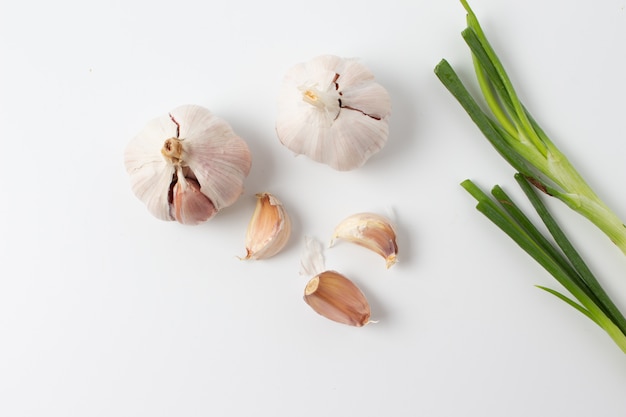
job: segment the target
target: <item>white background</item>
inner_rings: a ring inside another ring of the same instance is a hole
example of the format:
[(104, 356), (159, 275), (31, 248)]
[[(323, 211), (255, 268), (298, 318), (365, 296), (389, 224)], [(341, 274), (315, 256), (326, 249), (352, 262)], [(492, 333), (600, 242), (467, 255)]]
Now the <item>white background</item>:
[[(439, 59), (446, 57), (475, 91), (470, 55), (460, 35), (466, 14), (457, 0), (317, 1), (94, 1), (5, 1), (0, 7), (0, 123), (2, 130), (0, 232), (0, 416), (482, 416), (626, 416), (626, 357), (599, 327), (533, 284), (558, 287), (555, 281), (474, 209), (474, 200), (457, 184), (469, 177), (486, 189), (497, 183), (523, 202), (509, 166), (498, 156), (432, 72)], [(472, 0), (472, 5), (528, 108), (608, 204), (626, 219), (624, 119), (626, 111), (626, 1)], [(182, 104), (201, 104), (228, 121), (253, 150), (253, 167), (240, 200), (204, 225), (193, 227), (155, 220), (131, 192), (122, 153), (129, 140), (150, 120)], [(294, 155), (280, 144), (274, 133), (275, 97), (283, 75), (292, 65), (326, 53), (359, 58), (391, 93), (393, 108), (388, 145), (359, 170), (343, 173)], [(305, 234), (326, 242), (339, 219), (360, 211), (392, 212), (399, 228), (400, 262), (388, 271), (377, 255), (345, 243), (326, 251), (326, 265), (352, 278), (368, 296), (377, 324), (358, 329), (336, 324), (317, 315), (301, 300), (306, 278), (298, 274)], [(283, 253), (267, 261), (243, 262), (245, 230), (259, 191), (270, 191), (282, 199), (294, 220), (292, 239)], [(626, 258), (593, 226), (555, 201), (550, 206), (622, 309), (626, 311)]]

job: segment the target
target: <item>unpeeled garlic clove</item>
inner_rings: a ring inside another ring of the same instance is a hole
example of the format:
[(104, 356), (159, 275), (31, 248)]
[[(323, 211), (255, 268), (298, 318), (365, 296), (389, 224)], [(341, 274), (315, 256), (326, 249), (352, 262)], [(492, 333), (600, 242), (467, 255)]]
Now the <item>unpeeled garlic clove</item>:
[(291, 231), (291, 221), (281, 201), (272, 194), (265, 192), (256, 195), (257, 201), (254, 213), (249, 223), (246, 235), (246, 255), (243, 259), (265, 259), (275, 255), (282, 250), (288, 241)]
[(354, 59), (345, 59), (331, 55), (323, 55), (304, 63), (297, 64), (287, 71), (279, 92), (276, 131), (281, 143), (296, 154), (303, 154), (314, 160), (328, 165), (337, 170), (344, 171), (358, 168), (383, 147), (388, 139), (388, 126), (391, 109), (391, 101), (387, 90), (376, 82), (373, 75), (365, 66)]
[(397, 261), (398, 248), (396, 240), (396, 232), (390, 221), (386, 218), (380, 215), (373, 213), (358, 213), (346, 218), (339, 223), (334, 230), (330, 245), (331, 247), (337, 238), (358, 244), (375, 252), (382, 256), (386, 261), (386, 267), (389, 268), (394, 265)]
[(358, 327), (363, 326), (370, 322), (370, 307), (366, 298), (359, 288), (350, 280), (336, 271), (328, 270), (317, 275), (311, 279), (305, 287), (304, 300), (314, 311), (326, 318), (340, 323)]
[(172, 190), (171, 205), (173, 218), (180, 223), (192, 225), (202, 223), (215, 215), (217, 211), (212, 202), (201, 192), (199, 182), (192, 178), (186, 178), (181, 171), (177, 178)]
[(154, 216), (162, 220), (174, 220), (187, 224), (195, 224), (209, 219), (220, 210), (233, 204), (242, 194), (244, 180), (251, 169), (251, 154), (245, 141), (235, 134), (228, 124), (203, 107), (192, 105), (185, 105), (176, 108), (168, 114), (150, 121), (129, 143), (124, 154), (125, 167), (130, 177), (132, 190)]

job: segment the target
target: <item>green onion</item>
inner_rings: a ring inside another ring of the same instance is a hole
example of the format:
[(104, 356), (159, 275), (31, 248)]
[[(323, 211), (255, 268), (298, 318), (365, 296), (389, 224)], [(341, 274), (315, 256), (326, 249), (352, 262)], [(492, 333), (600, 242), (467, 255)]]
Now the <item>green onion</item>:
[(461, 33), (471, 51), (478, 83), (491, 115), (484, 112), (469, 93), (449, 63), (444, 59), (435, 67), (435, 73), (446, 87), (460, 103), (485, 136), (497, 150), (516, 170), (532, 180), (532, 184), (547, 194), (557, 198), (592, 222), (602, 231), (626, 254), (626, 226), (618, 217), (596, 194), (572, 165), (563, 153), (555, 146), (521, 103), (503, 66), (487, 39), (475, 15), (465, 0), (460, 0), (468, 13), (467, 18), (468, 27)]
[(554, 295), (586, 316), (607, 332), (622, 351), (626, 354), (626, 320), (589, 269), (525, 177), (518, 173), (515, 177), (547, 228), (555, 243), (551, 242), (533, 223), (498, 185), (493, 188), (490, 197), (470, 180), (466, 180), (461, 184), (478, 202), (476, 208), (510, 237), (524, 250), (541, 265), (570, 293), (573, 298), (555, 290), (541, 286), (538, 287)]
[(570, 295), (542, 286), (537, 287), (555, 296), (586, 316), (607, 332), (622, 351), (626, 354), (626, 319), (609, 297), (543, 203), (535, 188), (562, 201), (571, 208), (586, 217), (601, 230), (626, 254), (626, 227), (619, 219), (593, 191), (567, 159), (551, 141), (519, 100), (502, 64), (491, 47), (476, 17), (465, 0), (460, 0), (468, 14), (467, 19), (468, 27), (461, 33), (471, 51), (478, 83), (490, 113), (485, 112), (471, 95), (448, 62), (443, 59), (435, 68), (436, 75), (462, 106), (484, 135), (507, 162), (517, 171), (515, 178), (539, 215), (549, 235), (543, 234), (503, 190), (497, 185), (492, 190), (490, 197), (468, 179), (461, 184), (478, 202), (476, 208), (509, 236), (563, 286)]

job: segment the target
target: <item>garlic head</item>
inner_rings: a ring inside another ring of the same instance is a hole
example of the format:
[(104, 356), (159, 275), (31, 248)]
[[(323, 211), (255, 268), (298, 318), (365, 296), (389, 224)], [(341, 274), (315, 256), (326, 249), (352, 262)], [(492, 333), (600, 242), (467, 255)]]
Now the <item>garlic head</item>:
[(251, 154), (245, 141), (234, 133), (228, 123), (212, 114), (208, 109), (194, 105), (186, 105), (175, 108), (168, 114), (152, 120), (128, 143), (124, 156), (125, 167), (130, 177), (132, 190), (154, 216), (162, 220), (179, 222), (185, 224), (198, 224), (211, 218), (220, 210), (233, 204), (243, 192), (243, 183), (251, 168)]
[(308, 62), (295, 65), (286, 74), (279, 92), (276, 131), (281, 143), (296, 154), (303, 154), (314, 160), (328, 165), (337, 170), (346, 171), (360, 167), (387, 143), (389, 118), (391, 111), (391, 103), (389, 95), (385, 89), (375, 81), (373, 74), (363, 65), (354, 59), (345, 59), (331, 55), (322, 55)]
[(288, 241), (291, 233), (291, 221), (281, 201), (272, 194), (265, 192), (256, 195), (257, 199), (255, 210), (247, 228), (246, 239), (246, 255), (243, 259), (265, 259), (273, 256), (282, 250)]

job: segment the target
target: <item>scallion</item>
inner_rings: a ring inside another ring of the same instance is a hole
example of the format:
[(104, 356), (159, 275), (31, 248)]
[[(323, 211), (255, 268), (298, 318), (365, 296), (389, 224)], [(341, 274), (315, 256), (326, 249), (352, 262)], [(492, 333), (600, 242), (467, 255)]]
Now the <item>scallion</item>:
[(477, 209), (481, 212), (517, 243), (524, 250), (550, 273), (571, 295), (571, 298), (556, 290), (542, 286), (538, 287), (556, 296), (585, 315), (605, 330), (625, 354), (626, 352), (626, 319), (613, 302), (580, 256), (525, 177), (518, 173), (515, 177), (552, 236), (554, 243), (545, 236), (522, 211), (514, 201), (497, 185), (492, 190), (492, 197), (488, 196), (470, 180), (465, 180), (461, 185), (478, 201)]
[(435, 67), (435, 73), (446, 87), (456, 98), (486, 137), (498, 151), (517, 171), (532, 179), (532, 183), (545, 193), (560, 200), (595, 224), (602, 231), (626, 254), (626, 227), (616, 214), (600, 199), (565, 156), (551, 141), (520, 101), (510, 80), (502, 64), (489, 43), (475, 15), (465, 0), (460, 0), (467, 12), (468, 27), (461, 33), (471, 51), (478, 83), (491, 114), (485, 113), (469, 93), (449, 63), (444, 59)]
[(515, 178), (539, 215), (550, 235), (541, 232), (504, 191), (498, 186), (493, 187), (491, 198), (468, 179), (461, 184), (478, 202), (477, 208), (550, 273), (571, 295), (542, 286), (538, 287), (554, 295), (586, 316), (606, 331), (622, 351), (626, 354), (626, 320), (597, 280), (543, 203), (535, 188), (562, 201), (574, 210), (586, 217), (601, 230), (626, 254), (626, 226), (593, 191), (568, 160), (550, 140), (520, 101), (504, 68), (488, 41), (475, 15), (465, 0), (460, 0), (467, 12), (468, 27), (461, 33), (471, 51), (478, 83), (490, 113), (484, 112), (447, 61), (443, 59), (435, 68), (436, 75), (462, 106), (485, 136), (507, 162), (518, 171)]

